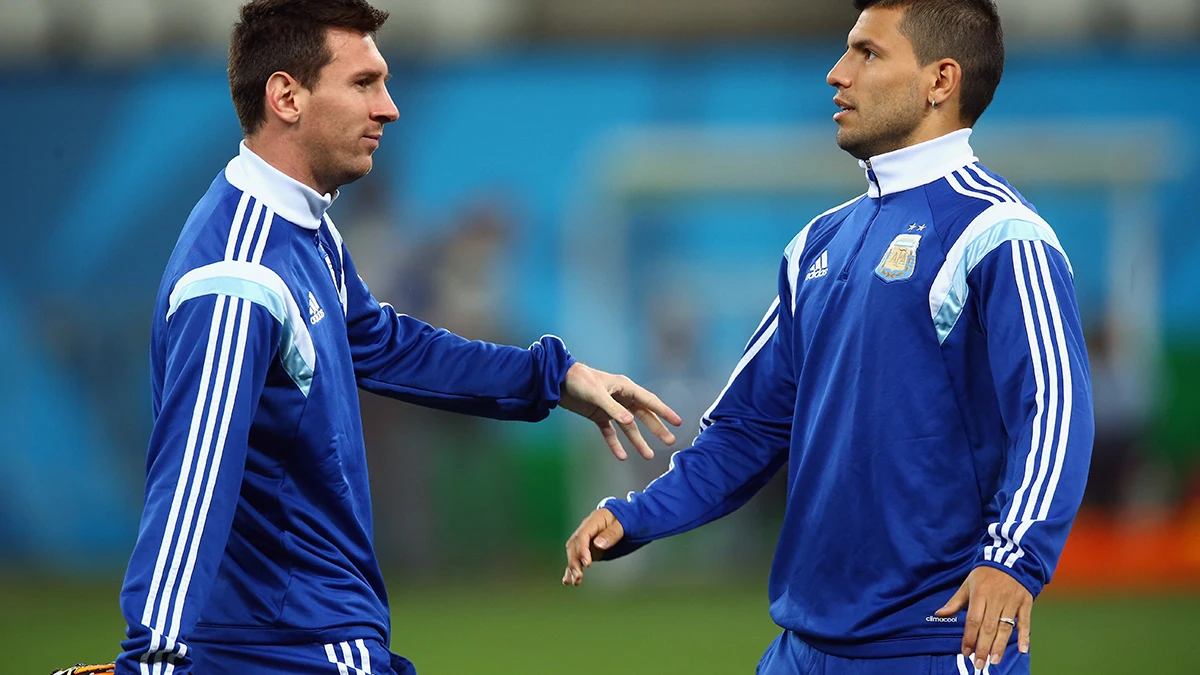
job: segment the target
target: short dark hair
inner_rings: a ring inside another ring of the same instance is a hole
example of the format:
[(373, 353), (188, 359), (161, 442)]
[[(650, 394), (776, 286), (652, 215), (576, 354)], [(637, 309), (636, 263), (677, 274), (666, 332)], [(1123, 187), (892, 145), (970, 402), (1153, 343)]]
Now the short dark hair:
[(912, 43), (916, 57), (923, 66), (944, 58), (954, 59), (962, 68), (960, 118), (969, 125), (973, 125), (991, 103), (1003, 73), (1005, 54), (1001, 22), (994, 0), (854, 0), (854, 7), (860, 12), (869, 8), (897, 8), (906, 10), (899, 27)]
[(364, 0), (254, 0), (241, 7), (240, 18), (232, 30), (228, 63), (228, 76), (233, 103), (244, 134), (249, 137), (258, 131), (265, 117), (265, 84), (274, 72), (286, 72), (310, 90), (316, 87), (322, 69), (334, 58), (325, 39), (329, 28), (347, 29), (375, 36), (388, 17), (388, 12), (374, 8)]

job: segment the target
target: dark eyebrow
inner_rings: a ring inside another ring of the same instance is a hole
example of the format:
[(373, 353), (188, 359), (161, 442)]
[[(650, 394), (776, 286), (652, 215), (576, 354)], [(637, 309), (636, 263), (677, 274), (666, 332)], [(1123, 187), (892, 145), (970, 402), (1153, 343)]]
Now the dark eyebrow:
[(885, 53), (878, 44), (868, 39), (860, 39), (848, 45), (853, 49), (861, 51), (871, 51), (880, 54)]
[(357, 81), (364, 78), (368, 78), (375, 80), (382, 78), (384, 82), (390, 81), (392, 77), (391, 73), (386, 73), (386, 74), (378, 70), (370, 69), (358, 72), (353, 76), (352, 80)]

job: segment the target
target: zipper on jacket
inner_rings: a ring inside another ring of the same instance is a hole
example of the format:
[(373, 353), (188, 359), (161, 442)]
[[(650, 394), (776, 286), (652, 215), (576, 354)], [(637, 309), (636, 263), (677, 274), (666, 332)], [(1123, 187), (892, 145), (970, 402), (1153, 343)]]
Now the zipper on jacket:
[(882, 201), (882, 192), (875, 174), (869, 160), (866, 161), (867, 167), (868, 179), (877, 189), (880, 193), (877, 203), (875, 212), (865, 227), (857, 243), (838, 278), (839, 281), (846, 281), (850, 275), (850, 270), (860, 253), (870, 228), (881, 211)]

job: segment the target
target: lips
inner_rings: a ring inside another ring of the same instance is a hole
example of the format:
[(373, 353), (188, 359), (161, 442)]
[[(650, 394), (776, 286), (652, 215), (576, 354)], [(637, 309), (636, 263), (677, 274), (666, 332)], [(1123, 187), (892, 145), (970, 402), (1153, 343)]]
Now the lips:
[(838, 106), (839, 111), (833, 115), (833, 119), (837, 121), (843, 118), (851, 112), (855, 110), (854, 106), (840, 97), (834, 97), (833, 102)]

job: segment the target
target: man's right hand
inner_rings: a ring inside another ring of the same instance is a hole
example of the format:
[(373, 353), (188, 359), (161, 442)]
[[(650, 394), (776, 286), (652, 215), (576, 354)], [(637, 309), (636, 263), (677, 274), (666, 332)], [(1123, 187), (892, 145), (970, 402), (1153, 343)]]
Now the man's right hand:
[(583, 569), (591, 566), (592, 562), (603, 558), (604, 553), (624, 537), (623, 526), (607, 508), (601, 508), (596, 510), (583, 521), (566, 543), (567, 565), (562, 581), (563, 585), (579, 586), (583, 578)]

